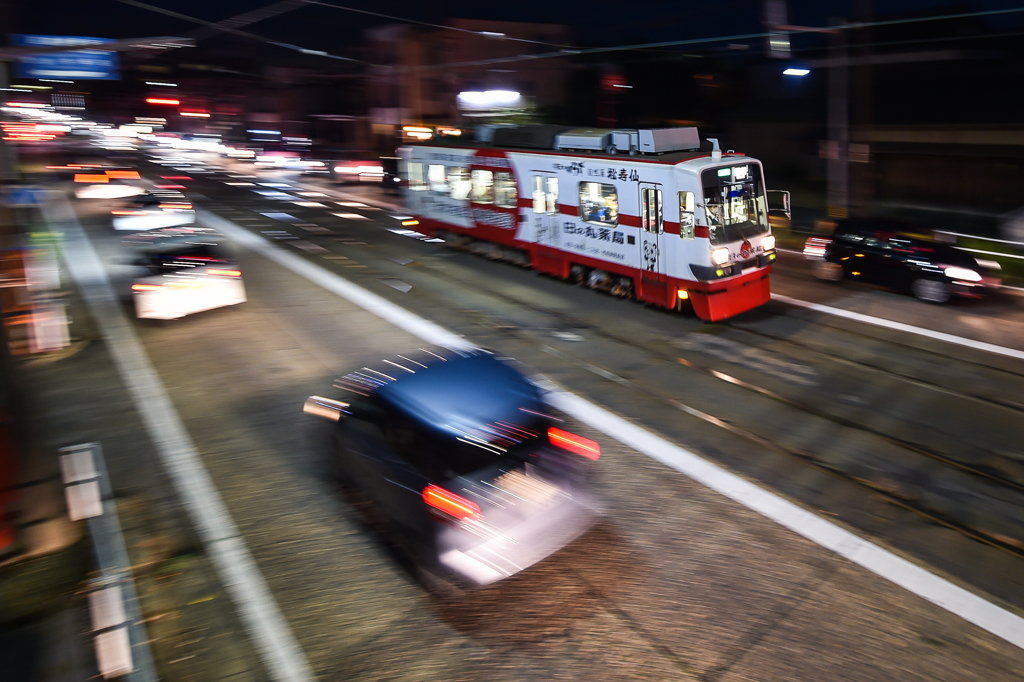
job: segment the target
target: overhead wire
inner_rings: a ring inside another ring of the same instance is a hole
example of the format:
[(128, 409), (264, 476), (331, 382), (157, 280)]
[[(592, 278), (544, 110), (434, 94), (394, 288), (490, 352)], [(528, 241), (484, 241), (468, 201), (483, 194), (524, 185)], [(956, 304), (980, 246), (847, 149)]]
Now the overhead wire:
[(227, 29), (236, 29), (280, 15), (311, 4), (309, 0), (283, 0), (275, 3), (219, 21), (214, 24), (190, 32), (189, 36), (199, 40), (203, 40)]
[[(604, 47), (565, 49), (556, 52), (493, 58), (469, 61), (407, 67), (393, 67), (395, 71), (406, 72), (488, 65), (540, 59), (547, 59), (584, 54), (596, 54), (667, 47), (677, 47), (731, 41), (739, 41), (765, 38), (778, 32), (778, 30), (705, 38), (701, 38)], [(824, 27), (811, 27), (787, 26), (784, 30), (790, 33), (825, 33), (874, 27), (923, 22), (1009, 14), (1024, 12), (1024, 7), (957, 13), (924, 17), (918, 17), (870, 22), (845, 23)]]
[(333, 4), (319, 0), (307, 0), (310, 4), (372, 16), (418, 25), (487, 37), (489, 36), (503, 40), (544, 45), (553, 47), (566, 48), (573, 47), (568, 45), (515, 37), (504, 33), (499, 34), (492, 32), (464, 28), (441, 24), (437, 24), (365, 10)]
[[(416, 66), (375, 65), (362, 60), (335, 55), (319, 50), (312, 50), (288, 43), (277, 41), (229, 26), (224, 22), (211, 22), (134, 0), (114, 0), (121, 3), (131, 5), (216, 29), (220, 31), (232, 33), (306, 54), (372, 66), (383, 66), (394, 72), (403, 73), (475, 66), (481, 66), (584, 55), (708, 44), (719, 42), (761, 39), (778, 32), (779, 29), (745, 34), (602, 47), (576, 48), (505, 36), (495, 36), (504, 40), (544, 44), (563, 48), (558, 51)], [(784, 31), (795, 34), (812, 33), (824, 33), (884, 26), (967, 18), (1003, 15), (1024, 12), (1024, 7), (954, 13), (942, 15), (865, 22), (847, 23), (824, 27), (786, 26)], [(489, 32), (476, 31), (415, 20), (337, 5), (319, 0), (309, 0), (305, 4), (316, 5), (390, 19), (445, 29), (484, 35)]]
[(202, 25), (208, 28), (216, 28), (217, 31), (230, 33), (305, 54), (317, 56), (343, 61), (357, 63), (366, 63), (362, 60), (335, 55), (321, 50), (313, 50), (296, 45), (275, 40), (226, 25), (227, 22), (212, 22), (197, 18), (177, 12), (135, 0), (113, 0), (120, 3), (148, 10), (185, 21)]

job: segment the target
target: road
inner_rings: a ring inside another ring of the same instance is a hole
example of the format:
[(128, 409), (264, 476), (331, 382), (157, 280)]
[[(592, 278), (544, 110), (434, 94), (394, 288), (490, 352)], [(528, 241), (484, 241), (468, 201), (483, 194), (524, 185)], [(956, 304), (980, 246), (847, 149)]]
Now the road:
[[(237, 249), (250, 301), (236, 309), (213, 311), (164, 325), (135, 324), (136, 331), (311, 668), (322, 679), (702, 679), (893, 679), (1018, 679), (1024, 652), (572, 419), (570, 428), (603, 444), (597, 485), (608, 510), (603, 522), (581, 541), (537, 568), (456, 604), (431, 597), (416, 584), (399, 556), (325, 473), (326, 427), (300, 413), (306, 395), (329, 393), (331, 379), (359, 363), (422, 346), (422, 341), (249, 249)], [(906, 557), (1019, 612), (1024, 603), (1024, 469), (1019, 442), (1024, 362), (905, 333), (839, 320), (776, 302), (724, 324), (713, 325), (605, 295), (411, 236), (391, 212), (333, 195), (335, 187), (244, 172), (197, 173), (179, 161), (176, 170), (144, 163), (143, 174), (157, 182), (184, 182), (198, 207), (519, 363), (525, 368)], [(115, 489), (123, 495), (126, 532), (143, 548), (177, 537), (161, 558), (189, 557), (197, 591), (173, 636), (194, 657), (182, 662), (158, 652), (158, 664), (168, 679), (218, 679), (234, 666), (251, 679), (264, 678), (251, 641), (227, 636), (233, 647), (215, 647), (212, 637), (243, 630), (189, 525), (102, 340), (71, 357), (34, 370), (39, 393), (62, 420), (53, 444), (102, 440)], [(823, 287), (785, 257), (773, 277), (773, 290), (796, 297), (966, 333), (992, 343), (1020, 343), (1021, 305), (1015, 296), (941, 309), (873, 288)], [(127, 292), (126, 252), (109, 227), (109, 204), (77, 202), (78, 218), (119, 292)], [(143, 607), (162, 598), (156, 577)]]

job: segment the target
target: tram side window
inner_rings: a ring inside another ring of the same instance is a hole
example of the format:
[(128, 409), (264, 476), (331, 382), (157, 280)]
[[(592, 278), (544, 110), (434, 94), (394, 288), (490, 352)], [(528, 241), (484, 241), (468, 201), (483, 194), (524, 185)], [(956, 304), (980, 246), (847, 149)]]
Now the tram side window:
[(539, 175), (534, 175), (532, 178), (532, 189), (533, 213), (545, 213), (546, 207), (544, 184), (544, 177)]
[(494, 180), (492, 171), (480, 170), (472, 170), (471, 175), (471, 201), (477, 203), (490, 204), (494, 204)]
[(558, 178), (549, 176), (533, 175), (532, 187), (533, 209), (534, 213), (545, 213), (553, 215), (558, 213)]
[(694, 192), (682, 191), (677, 194), (679, 194), (680, 230), (680, 238), (691, 240), (695, 238), (695, 220), (694, 216), (695, 206)]
[(590, 223), (613, 226), (618, 225), (618, 205), (616, 188), (612, 185), (593, 182), (579, 182), (579, 201), (580, 217), (585, 221)]
[(448, 179), (443, 165), (428, 165), (428, 180), (431, 191), (436, 193), (445, 194), (449, 193)]
[(516, 208), (518, 200), (518, 191), (516, 181), (510, 172), (497, 172), (495, 175), (495, 183), (494, 192), (496, 205), (505, 208)]
[(451, 198), (458, 200), (465, 200), (469, 197), (472, 186), (469, 169), (462, 167), (448, 167), (447, 171), (451, 194)]
[(553, 215), (558, 213), (558, 177), (547, 177), (547, 188), (546, 205), (547, 213)]
[(409, 189), (416, 191), (423, 191), (428, 189), (428, 184), (425, 180), (424, 175), (423, 163), (411, 162), (408, 164), (409, 184)]

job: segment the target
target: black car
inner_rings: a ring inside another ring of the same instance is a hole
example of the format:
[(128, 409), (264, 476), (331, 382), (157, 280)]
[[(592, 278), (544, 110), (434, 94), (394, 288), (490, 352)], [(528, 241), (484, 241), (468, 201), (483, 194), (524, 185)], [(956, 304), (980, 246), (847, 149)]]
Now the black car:
[(998, 263), (976, 259), (966, 252), (950, 245), (921, 236), (911, 225), (894, 221), (859, 219), (848, 219), (838, 223), (831, 237), (812, 237), (805, 242), (804, 255), (812, 260), (812, 273), (821, 280), (838, 281), (847, 278), (862, 280), (909, 292), (924, 301), (943, 304), (954, 295), (979, 299), (987, 290), (999, 288)]
[(304, 412), (337, 420), (336, 434), (338, 474), (366, 495), (385, 516), (418, 567), (450, 584), (468, 588), (489, 584), (515, 574), (557, 551), (587, 530), (597, 517), (597, 503), (587, 484), (588, 469), (601, 454), (597, 443), (564, 430), (542, 401), (538, 389), (514, 368), (485, 351), (456, 351), (428, 348), (352, 372), (335, 383), (345, 392), (338, 400), (314, 396), (306, 401)]

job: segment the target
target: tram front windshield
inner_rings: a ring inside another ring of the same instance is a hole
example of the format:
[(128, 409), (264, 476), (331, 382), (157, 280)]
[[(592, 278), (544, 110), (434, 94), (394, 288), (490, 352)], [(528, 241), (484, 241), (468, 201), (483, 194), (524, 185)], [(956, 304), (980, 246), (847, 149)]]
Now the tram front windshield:
[(702, 184), (710, 241), (711, 245), (721, 245), (764, 234), (769, 231), (768, 210), (759, 167), (755, 164), (745, 164), (728, 167), (708, 169), (702, 172)]

